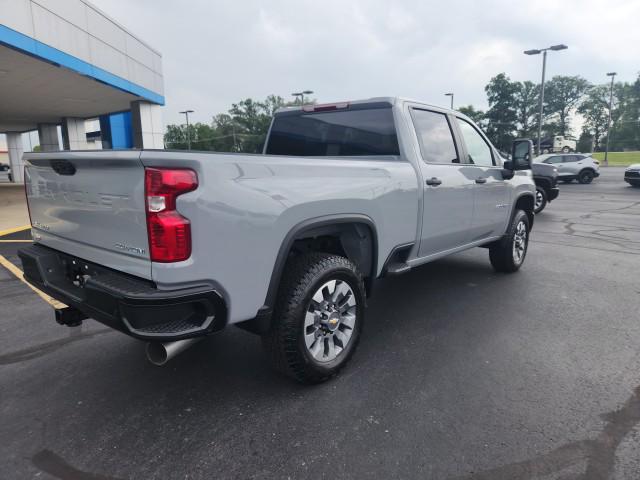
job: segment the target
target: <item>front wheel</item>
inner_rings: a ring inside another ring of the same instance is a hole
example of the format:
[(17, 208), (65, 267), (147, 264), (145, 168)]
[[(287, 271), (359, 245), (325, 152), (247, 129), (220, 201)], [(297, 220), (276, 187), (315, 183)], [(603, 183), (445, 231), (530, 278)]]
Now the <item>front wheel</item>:
[(362, 277), (353, 263), (344, 257), (321, 253), (310, 253), (289, 260), (285, 270), (274, 313), (274, 321), (270, 332), (263, 336), (263, 344), (275, 369), (303, 383), (319, 383), (328, 379), (344, 367), (356, 349), (364, 319), (365, 291)]
[(537, 186), (536, 189), (535, 199), (534, 214), (538, 214), (543, 211), (546, 206), (548, 201), (546, 191), (541, 187)]
[(502, 272), (509, 273), (517, 271), (523, 263), (527, 253), (530, 227), (529, 219), (526, 213), (521, 210), (517, 210), (503, 239), (495, 243), (489, 250), (490, 261), (494, 269), (498, 272)]

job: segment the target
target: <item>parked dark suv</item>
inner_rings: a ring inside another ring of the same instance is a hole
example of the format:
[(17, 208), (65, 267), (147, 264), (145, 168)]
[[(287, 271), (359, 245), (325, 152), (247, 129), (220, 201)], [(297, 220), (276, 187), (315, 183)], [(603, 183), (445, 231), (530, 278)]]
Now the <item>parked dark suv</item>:
[(559, 194), (559, 189), (557, 185), (558, 177), (558, 170), (555, 166), (543, 163), (532, 163), (532, 170), (533, 176), (536, 186), (535, 204), (534, 211), (537, 215), (546, 207), (547, 203), (557, 198)]

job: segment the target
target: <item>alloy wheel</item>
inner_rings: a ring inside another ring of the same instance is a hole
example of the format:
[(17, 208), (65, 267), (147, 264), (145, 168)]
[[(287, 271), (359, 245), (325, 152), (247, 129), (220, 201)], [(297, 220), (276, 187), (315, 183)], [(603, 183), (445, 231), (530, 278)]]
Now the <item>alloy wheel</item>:
[(528, 232), (524, 221), (521, 220), (517, 225), (513, 238), (513, 242), (512, 251), (514, 263), (517, 265), (520, 265), (524, 259), (526, 253), (527, 243), (527, 236)]
[(346, 281), (340, 280), (330, 280), (322, 285), (314, 294), (306, 311), (304, 325), (304, 339), (307, 350), (316, 361), (324, 363), (334, 360), (347, 346), (351, 340), (357, 318), (357, 300), (352, 289)]

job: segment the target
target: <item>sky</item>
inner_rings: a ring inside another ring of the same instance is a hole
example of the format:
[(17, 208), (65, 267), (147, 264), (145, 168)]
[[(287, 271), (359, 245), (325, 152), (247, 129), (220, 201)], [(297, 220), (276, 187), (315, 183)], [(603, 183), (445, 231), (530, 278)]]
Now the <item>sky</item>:
[(595, 83), (606, 83), (606, 72), (617, 71), (619, 81), (634, 81), (640, 71), (640, 0), (579, 1), (537, 0), (530, 2), (491, 0), (478, 1), (370, 0), (282, 0), (189, 1), (155, 0), (92, 0), (96, 5), (162, 54), (166, 102), (163, 114), (165, 123), (182, 122), (179, 110), (194, 109), (194, 121), (209, 122), (213, 114), (227, 111), (232, 103), (247, 97), (261, 99), (272, 93), (287, 97), (292, 92), (309, 88), (320, 103), (378, 96), (404, 96), (439, 105), (447, 105), (446, 92), (455, 92), (455, 106), (471, 104), (481, 108), (487, 107), (484, 87), (492, 76), (504, 71), (514, 80), (540, 81), (542, 56), (525, 56), (523, 50), (565, 43), (569, 50), (549, 53), (546, 78), (556, 75), (580, 75)]

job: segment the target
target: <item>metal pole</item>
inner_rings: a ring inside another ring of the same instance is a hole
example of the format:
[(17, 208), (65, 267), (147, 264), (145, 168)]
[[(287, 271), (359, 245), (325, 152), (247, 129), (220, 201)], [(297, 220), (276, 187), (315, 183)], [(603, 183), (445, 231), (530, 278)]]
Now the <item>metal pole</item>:
[(454, 95), (452, 92), (451, 97), (451, 110), (455, 109), (454, 108)]
[(186, 120), (187, 136), (188, 150), (191, 150), (191, 143), (189, 125), (189, 111), (185, 112)]
[(611, 134), (611, 127), (612, 107), (613, 89), (614, 83), (615, 73), (611, 75), (610, 95), (609, 108), (608, 117), (607, 138), (606, 145), (605, 149), (604, 166), (608, 166), (608, 157), (609, 145)]
[(542, 74), (540, 95), (539, 102), (538, 136), (537, 143), (537, 155), (541, 155), (541, 134), (542, 126), (543, 110), (544, 92), (544, 88), (546, 68), (546, 62), (547, 52), (545, 49), (543, 52), (543, 61)]

